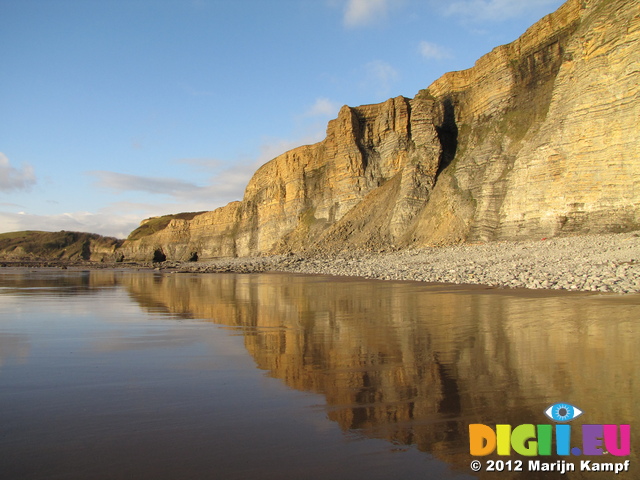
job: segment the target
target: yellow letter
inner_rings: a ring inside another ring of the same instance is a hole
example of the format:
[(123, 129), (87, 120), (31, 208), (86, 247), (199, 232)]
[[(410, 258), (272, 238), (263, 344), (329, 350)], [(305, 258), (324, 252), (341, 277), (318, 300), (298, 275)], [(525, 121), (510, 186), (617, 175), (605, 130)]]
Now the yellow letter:
[(511, 425), (505, 425), (496, 425), (497, 441), (497, 455), (505, 455), (507, 456), (511, 454)]

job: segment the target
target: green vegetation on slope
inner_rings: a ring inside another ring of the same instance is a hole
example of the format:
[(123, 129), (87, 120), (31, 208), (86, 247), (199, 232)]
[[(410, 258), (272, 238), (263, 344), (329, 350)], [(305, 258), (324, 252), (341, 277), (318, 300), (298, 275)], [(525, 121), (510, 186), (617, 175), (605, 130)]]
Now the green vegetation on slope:
[(187, 213), (182, 213), (149, 218), (135, 230), (131, 232), (127, 239), (128, 241), (137, 240), (150, 235), (166, 228), (170, 221), (174, 219), (190, 220), (199, 215), (206, 212), (185, 212)]
[(7, 259), (49, 259), (82, 260), (96, 259), (97, 256), (104, 257), (114, 253), (115, 249), (121, 245), (122, 241), (111, 237), (106, 237), (96, 234), (64, 231), (56, 232), (30, 231), (0, 233), (0, 257)]

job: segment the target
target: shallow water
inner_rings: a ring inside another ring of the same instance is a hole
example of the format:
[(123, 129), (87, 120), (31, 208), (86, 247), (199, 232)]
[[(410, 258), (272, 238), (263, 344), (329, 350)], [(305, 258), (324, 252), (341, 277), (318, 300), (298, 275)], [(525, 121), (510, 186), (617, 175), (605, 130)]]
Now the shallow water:
[[(287, 274), (170, 274), (124, 271), (0, 270), (0, 479), (308, 479), (471, 478), (468, 424), (549, 424), (543, 412), (551, 403), (568, 402), (586, 412), (571, 423), (575, 433), (583, 423), (632, 424), (632, 454), (628, 458), (605, 456), (608, 462), (631, 459), (629, 478), (638, 478), (636, 439), (640, 392), (640, 297), (556, 292), (533, 292)], [(489, 474), (487, 478), (550, 478), (533, 472)], [(568, 478), (610, 478), (598, 474), (577, 472)], [(488, 459), (524, 459), (513, 453), (513, 457), (480, 457), (485, 468)], [(579, 463), (583, 457), (551, 457)]]

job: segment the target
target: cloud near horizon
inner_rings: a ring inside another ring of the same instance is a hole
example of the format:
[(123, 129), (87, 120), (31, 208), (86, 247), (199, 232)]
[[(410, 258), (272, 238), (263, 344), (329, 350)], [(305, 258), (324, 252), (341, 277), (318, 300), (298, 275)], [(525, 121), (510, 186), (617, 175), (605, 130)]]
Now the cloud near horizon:
[(0, 152), (0, 191), (5, 192), (20, 190), (28, 190), (36, 183), (36, 179), (33, 167), (27, 164), (23, 164), (21, 169), (19, 169), (12, 166), (8, 158), (4, 153)]

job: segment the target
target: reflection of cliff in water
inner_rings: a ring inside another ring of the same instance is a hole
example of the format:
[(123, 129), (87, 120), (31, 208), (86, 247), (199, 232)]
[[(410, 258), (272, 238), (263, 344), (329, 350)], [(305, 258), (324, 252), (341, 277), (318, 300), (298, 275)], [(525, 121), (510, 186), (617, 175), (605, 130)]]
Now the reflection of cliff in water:
[[(132, 297), (144, 306), (156, 309), (162, 304), (173, 314), (206, 319), (218, 324), (241, 328), (246, 347), (260, 367), (293, 388), (320, 393), (326, 396), (328, 416), (346, 430), (355, 430), (367, 436), (383, 438), (401, 444), (415, 444), (443, 459), (468, 469), (468, 424), (475, 423), (490, 424), (551, 423), (542, 413), (547, 406), (560, 401), (576, 404), (586, 413), (573, 423), (633, 423), (640, 416), (636, 400), (640, 395), (636, 374), (640, 366), (638, 343), (640, 305), (636, 296), (619, 297), (553, 293), (531, 293), (524, 297), (498, 290), (467, 290), (406, 283), (271, 274), (253, 275), (126, 275), (122, 278)], [(575, 462), (580, 458), (565, 458)]]
[(86, 270), (79, 271), (75, 270), (62, 271), (57, 269), (37, 269), (23, 268), (4, 271), (0, 278), (0, 287), (6, 293), (25, 295), (41, 295), (70, 296), (90, 294), (99, 289), (115, 287), (118, 283), (118, 271), (109, 270), (101, 272)]

